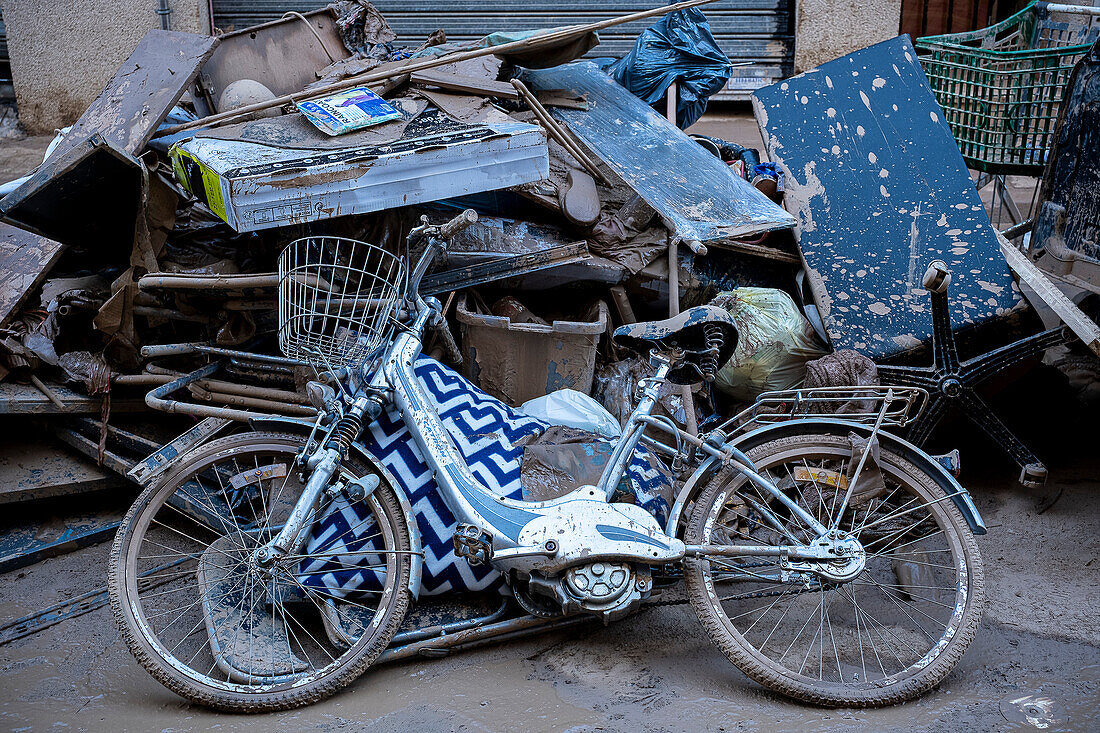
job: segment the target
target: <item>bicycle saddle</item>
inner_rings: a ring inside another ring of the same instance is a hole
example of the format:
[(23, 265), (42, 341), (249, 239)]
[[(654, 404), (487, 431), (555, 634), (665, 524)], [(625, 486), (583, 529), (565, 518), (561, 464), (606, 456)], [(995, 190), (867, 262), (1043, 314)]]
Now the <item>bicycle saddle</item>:
[(691, 308), (674, 317), (663, 320), (626, 324), (616, 329), (613, 334), (614, 343), (645, 354), (651, 349), (680, 348), (686, 357), (673, 367), (667, 379), (674, 384), (692, 384), (704, 379), (713, 379), (714, 373), (730, 359), (737, 344), (739, 335), (734, 319), (725, 309), (714, 306), (705, 305)]

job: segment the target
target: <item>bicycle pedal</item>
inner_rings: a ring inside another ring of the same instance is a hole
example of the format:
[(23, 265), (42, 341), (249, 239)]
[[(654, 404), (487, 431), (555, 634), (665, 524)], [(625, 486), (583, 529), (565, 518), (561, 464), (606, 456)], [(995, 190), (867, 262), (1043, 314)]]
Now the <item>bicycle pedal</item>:
[(468, 524), (459, 524), (453, 536), (453, 542), (456, 556), (466, 558), (471, 565), (487, 563), (492, 555), (492, 535), (476, 525)]

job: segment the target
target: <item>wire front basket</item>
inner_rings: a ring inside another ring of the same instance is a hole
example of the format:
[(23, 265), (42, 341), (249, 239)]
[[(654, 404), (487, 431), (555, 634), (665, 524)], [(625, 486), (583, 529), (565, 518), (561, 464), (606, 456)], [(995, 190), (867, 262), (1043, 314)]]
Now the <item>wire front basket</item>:
[(397, 308), (404, 296), (407, 284), (407, 273), (404, 259), (370, 243), (338, 237), (316, 236), (295, 240), (284, 249), (279, 258), (278, 310), (280, 350), (288, 357), (307, 361), (322, 367), (357, 368), (388, 340), (393, 330)]

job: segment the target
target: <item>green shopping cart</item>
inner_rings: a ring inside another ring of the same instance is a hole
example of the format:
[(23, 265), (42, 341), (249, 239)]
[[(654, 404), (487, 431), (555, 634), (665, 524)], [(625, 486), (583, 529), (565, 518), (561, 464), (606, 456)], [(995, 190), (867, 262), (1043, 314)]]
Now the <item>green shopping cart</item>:
[(922, 65), (969, 168), (979, 172), (977, 183), (980, 189), (992, 181), (1015, 224), (1022, 218), (1005, 187), (1005, 175), (1041, 176), (1053, 136), (1063, 92), (1072, 68), (1100, 35), (1100, 8), (1032, 2), (1018, 13), (994, 25), (979, 30), (918, 38), (915, 43)]

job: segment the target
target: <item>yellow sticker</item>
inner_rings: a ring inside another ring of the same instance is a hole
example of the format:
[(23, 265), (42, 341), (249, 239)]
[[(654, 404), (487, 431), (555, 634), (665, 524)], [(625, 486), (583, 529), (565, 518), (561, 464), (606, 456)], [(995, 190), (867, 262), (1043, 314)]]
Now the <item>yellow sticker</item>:
[(222, 181), (216, 173), (192, 155), (178, 147), (173, 147), (170, 152), (172, 158), (174, 173), (182, 185), (205, 204), (219, 217), (228, 223), (222, 191)]
[(794, 479), (799, 482), (811, 481), (819, 483), (823, 483), (830, 486), (846, 489), (848, 484), (848, 478), (838, 472), (826, 469), (809, 469), (802, 466), (797, 466), (794, 472)]

